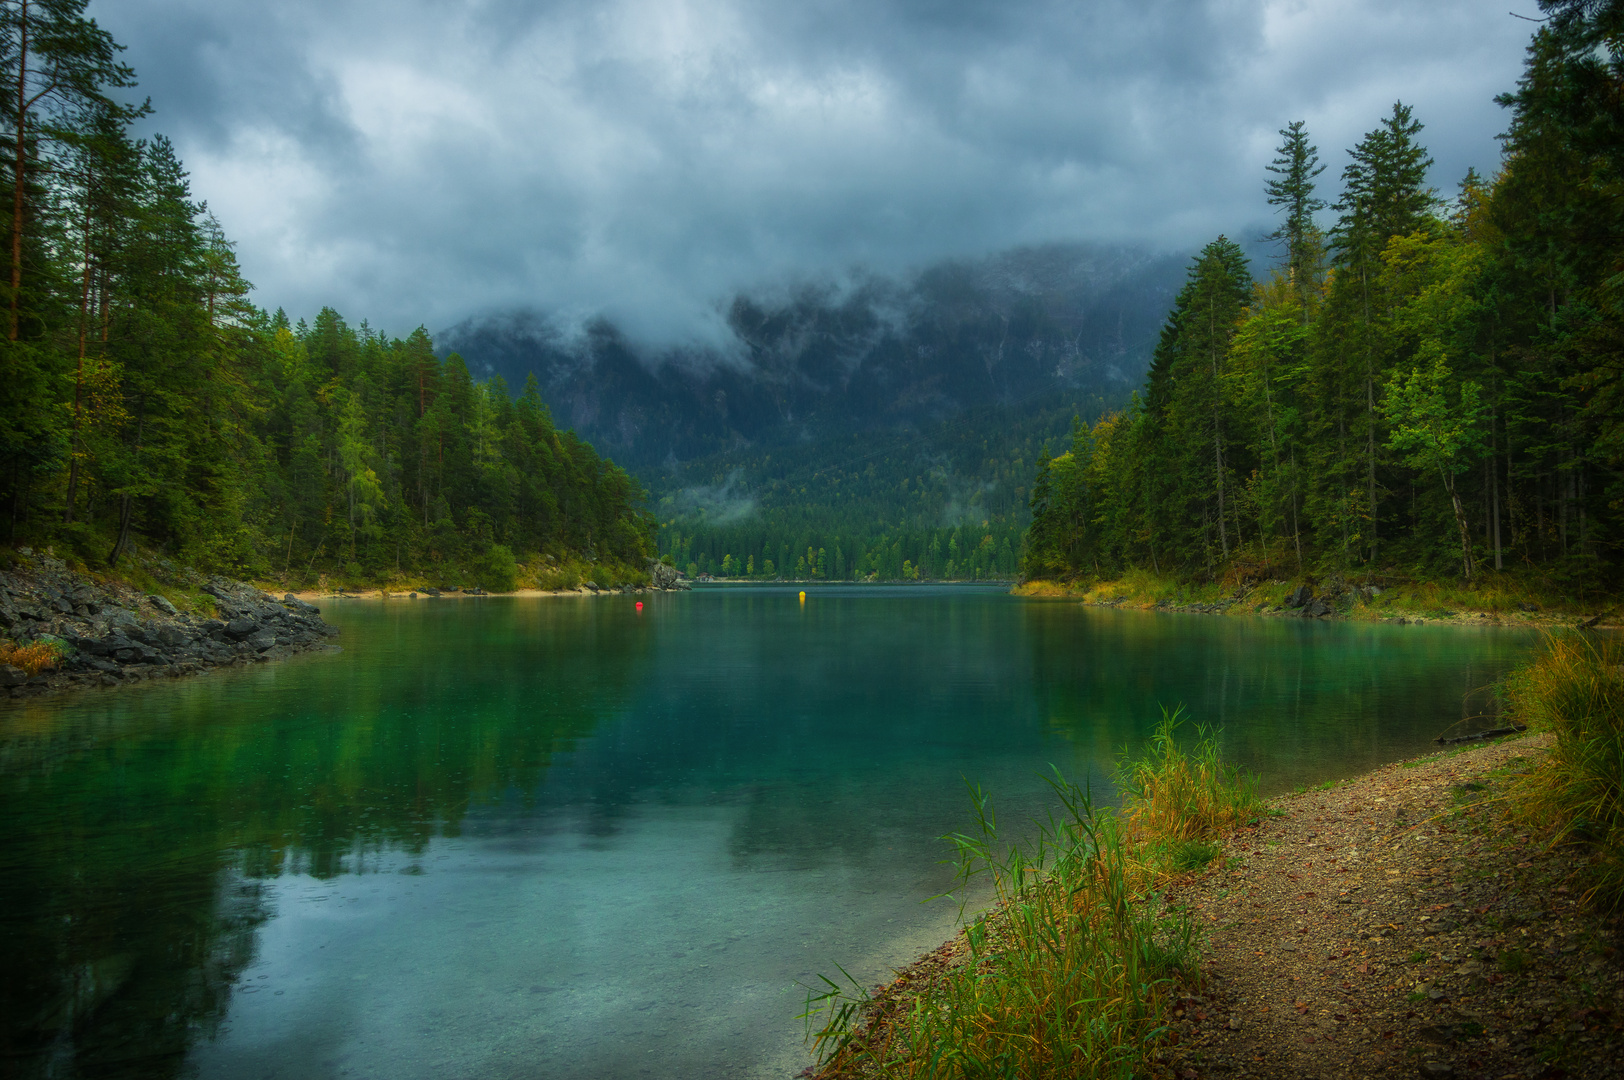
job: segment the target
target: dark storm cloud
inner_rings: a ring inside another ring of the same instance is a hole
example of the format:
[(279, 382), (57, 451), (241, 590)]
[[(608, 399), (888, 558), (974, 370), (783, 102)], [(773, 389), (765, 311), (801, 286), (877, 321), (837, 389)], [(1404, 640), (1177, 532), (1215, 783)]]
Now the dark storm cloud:
[(588, 3), (293, 0), (119, 0), (90, 9), (124, 44), (158, 110), (152, 126), (175, 139), (195, 182), (234, 238), (261, 303), (308, 315), (324, 303), (400, 334), (418, 323), (441, 327), (473, 312), (526, 305), (578, 320), (606, 310), (645, 338), (703, 337), (717, 330), (717, 303), (735, 288), (863, 266), (880, 271), (1049, 240), (1141, 241), (1164, 248), (1192, 248), (1222, 230), (1246, 238), (1269, 226), (1259, 187), (1281, 125), (1304, 118), (1331, 168), (1323, 179), (1332, 190), (1346, 150), (1400, 98), (1414, 106), (1438, 165), (1433, 182), (1447, 191), (1469, 165), (1492, 171), (1503, 118), (1491, 97), (1514, 84), (1530, 26), (1484, 0), (1276, 0), (1272, 2), (1045, 2), (622, 0)]

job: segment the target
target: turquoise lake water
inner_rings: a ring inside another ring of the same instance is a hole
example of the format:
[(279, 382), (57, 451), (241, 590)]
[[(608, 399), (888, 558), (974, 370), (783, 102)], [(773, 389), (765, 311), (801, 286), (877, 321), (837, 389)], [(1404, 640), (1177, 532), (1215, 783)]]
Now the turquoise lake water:
[(726, 587), (645, 598), (641, 614), (630, 597), (329, 602), (345, 651), (157, 685), (0, 707), (0, 1049), (8, 1076), (241, 1078), (790, 1077), (809, 1062), (801, 1042), (803, 987), (838, 965), (871, 983), (953, 932), (957, 906), (927, 899), (951, 883), (940, 835), (969, 826), (968, 778), (992, 791), (1002, 823), (1042, 811), (1049, 764), (1106, 796), (1111, 755), (1146, 734), (1166, 704), (1222, 728), (1225, 756), (1260, 773), (1268, 792), (1347, 775), (1427, 749), (1442, 730), (1489, 707), (1488, 686), (1538, 644), (1527, 632), (1121, 612), (1009, 597), (996, 589), (945, 586), (809, 588)]

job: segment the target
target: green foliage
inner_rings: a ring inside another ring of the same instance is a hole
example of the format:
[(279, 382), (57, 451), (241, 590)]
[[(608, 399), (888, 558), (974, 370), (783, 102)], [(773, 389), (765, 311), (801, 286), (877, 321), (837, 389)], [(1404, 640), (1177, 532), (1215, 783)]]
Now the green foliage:
[(1285, 215), (1285, 222), (1269, 237), (1283, 245), (1288, 278), (1306, 305), (1317, 282), (1323, 246), (1313, 216), (1326, 205), (1315, 193), (1315, 180), (1326, 168), (1319, 161), (1317, 148), (1309, 142), (1304, 121), (1294, 121), (1279, 132), (1283, 139), (1275, 160), (1265, 168), (1274, 175), (1264, 183), (1268, 204), (1279, 208)]
[(394, 340), (323, 309), (309, 326), (252, 307), (228, 239), (192, 195), (186, 172), (166, 139), (131, 140), (128, 127), (144, 110), (114, 106), (106, 91), (133, 84), (110, 38), (83, 18), (80, 0), (43, 0), (26, 8), (0, 4), (0, 26), (14, 36), (26, 13), (38, 55), (8, 54), (8, 78), (40, 89), (35, 110), (13, 119), (12, 152), (0, 156), (22, 201), (12, 269), (7, 338), (0, 342), (0, 503), (7, 507), (3, 539), (54, 543), (89, 565), (118, 565), (142, 545), (205, 569), (302, 585), (329, 574), (346, 583), (473, 578), (512, 588), (516, 553), (577, 554), (637, 569), (653, 551), (653, 523), (638, 484), (569, 431), (557, 431), (533, 381), (515, 400), (500, 379), (477, 384), (457, 356), (439, 359), (425, 330)]
[(1624, 258), (1624, 154), (1598, 132), (1624, 130), (1615, 98), (1598, 89), (1624, 69), (1624, 23), (1593, 7), (1569, 5), (1573, 10), (1535, 33), (1519, 90), (1500, 99), (1512, 112), (1502, 169), (1491, 181), (1469, 172), (1448, 206), (1428, 184), (1421, 125), (1402, 102), (1353, 149), (1329, 237), (1331, 265), (1323, 274), (1312, 220), (1316, 156), (1301, 123), (1288, 126), (1266, 190), (1270, 203), (1284, 210), (1282, 272), (1223, 305), (1221, 238), (1196, 262), (1171, 314), (1143, 393), (1125, 409), (1075, 431), (1068, 452), (1037, 465), (1022, 571), (1029, 579), (1115, 579), (1134, 569), (1234, 584), (1325, 574), (1431, 579), (1456, 573), (1475, 586), (1516, 566), (1542, 590), (1593, 599), (1617, 588), (1624, 541), (1624, 318), (1617, 267)]
[(475, 584), (490, 592), (511, 592), (517, 587), (518, 567), (513, 552), (503, 544), (491, 544), (485, 551), (473, 560), (471, 567)]

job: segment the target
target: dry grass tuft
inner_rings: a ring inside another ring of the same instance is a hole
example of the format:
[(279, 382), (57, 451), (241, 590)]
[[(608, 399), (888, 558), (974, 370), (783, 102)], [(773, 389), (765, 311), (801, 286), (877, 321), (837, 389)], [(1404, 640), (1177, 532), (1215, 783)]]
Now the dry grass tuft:
[(40, 640), (27, 644), (20, 644), (9, 641), (0, 641), (0, 663), (15, 666), (31, 677), (58, 666), (65, 657), (66, 651), (62, 645), (53, 641)]
[(1581, 842), (1591, 845), (1595, 858), (1591, 896), (1609, 910), (1624, 905), (1624, 646), (1615, 638), (1568, 632), (1548, 635), (1545, 654), (1509, 677), (1503, 690), (1509, 715), (1533, 729), (1553, 732), (1554, 744), (1539, 766), (1519, 781), (1514, 796), (1514, 805), (1527, 821), (1546, 830), (1554, 842)]
[(1176, 738), (1185, 720), (1182, 708), (1164, 712), (1142, 757), (1124, 757), (1117, 767), (1117, 782), (1125, 797), (1125, 814), (1136, 840), (1169, 848), (1194, 842), (1212, 842), (1261, 811), (1256, 778), (1220, 762), (1216, 734), (1204, 726), (1198, 727), (1195, 747), (1187, 754)]

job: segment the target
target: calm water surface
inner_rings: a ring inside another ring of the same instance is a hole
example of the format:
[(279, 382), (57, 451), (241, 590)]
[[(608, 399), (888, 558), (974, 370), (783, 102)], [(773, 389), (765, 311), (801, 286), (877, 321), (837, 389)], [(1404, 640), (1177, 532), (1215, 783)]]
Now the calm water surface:
[(0, 1073), (32, 1077), (179, 1076), (222, 1078), (788, 1077), (807, 1063), (798, 1020), (806, 983), (839, 964), (869, 983), (952, 932), (956, 906), (921, 902), (950, 883), (939, 835), (968, 826), (965, 777), (994, 791), (1002, 822), (1043, 808), (1041, 773), (1051, 763), (1103, 793), (1112, 752), (1146, 734), (1165, 703), (1223, 727), (1225, 751), (1276, 790), (1344, 775), (1423, 750), (1444, 727), (1486, 708), (1486, 688), (1535, 643), (1519, 632), (1125, 613), (1014, 599), (988, 588), (820, 588), (816, 589), (728, 588), (649, 598), (564, 598), (330, 603), (346, 651), (204, 678), (0, 709)]

